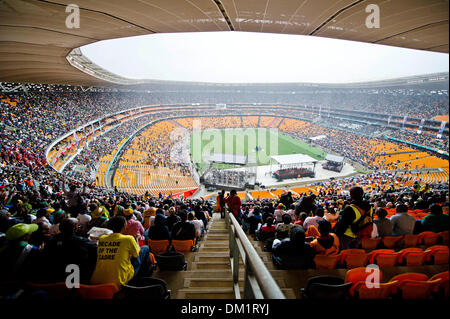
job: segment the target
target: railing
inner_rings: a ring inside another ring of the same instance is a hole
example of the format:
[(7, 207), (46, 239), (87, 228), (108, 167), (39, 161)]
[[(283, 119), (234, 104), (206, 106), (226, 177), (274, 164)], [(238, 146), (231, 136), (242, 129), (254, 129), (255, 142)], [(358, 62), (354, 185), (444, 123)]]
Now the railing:
[[(234, 216), (230, 213), (225, 213), (225, 221), (229, 234), (230, 254), (233, 282), (233, 287), (236, 299), (286, 299), (282, 292), (244, 232)], [(245, 269), (244, 280), (244, 296), (241, 298), (239, 283), (239, 258), (242, 257)]]

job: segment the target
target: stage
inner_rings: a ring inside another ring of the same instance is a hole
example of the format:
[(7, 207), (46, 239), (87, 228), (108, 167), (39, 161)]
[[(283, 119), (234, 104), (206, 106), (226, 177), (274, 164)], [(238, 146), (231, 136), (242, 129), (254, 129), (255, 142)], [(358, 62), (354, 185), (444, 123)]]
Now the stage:
[[(279, 165), (270, 165), (260, 166), (256, 167), (256, 181), (267, 188), (274, 186), (290, 184), (297, 184), (301, 182), (312, 182), (327, 179), (334, 177), (336, 178), (343, 177), (351, 175), (357, 171), (349, 163), (345, 163), (341, 172), (340, 173), (328, 170), (322, 168), (322, 164), (327, 163), (323, 159), (322, 161), (318, 161), (315, 167), (315, 178), (307, 177), (302, 178), (286, 179), (279, 182), (271, 176), (271, 172), (275, 171), (279, 169)], [(243, 167), (241, 168), (227, 169), (227, 171), (244, 171), (249, 169), (249, 167)]]

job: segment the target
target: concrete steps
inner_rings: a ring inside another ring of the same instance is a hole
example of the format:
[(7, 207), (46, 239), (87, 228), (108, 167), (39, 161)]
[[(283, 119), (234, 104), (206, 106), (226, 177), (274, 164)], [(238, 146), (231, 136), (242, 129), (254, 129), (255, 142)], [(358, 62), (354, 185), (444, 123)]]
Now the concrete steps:
[[(204, 237), (200, 243), (198, 249), (193, 258), (189, 269), (190, 271), (186, 273), (184, 278), (183, 287), (176, 292), (175, 298), (180, 299), (234, 299), (235, 295), (233, 289), (233, 285), (230, 261), (229, 252), (229, 241), (228, 234), (224, 220), (220, 220), (220, 215), (214, 214), (213, 218)], [(241, 276), (243, 279), (244, 275), (242, 270)]]
[[(198, 250), (190, 255), (190, 260), (187, 271), (174, 274), (180, 276), (177, 282), (178, 287), (173, 292), (173, 298), (178, 299), (235, 299), (229, 252), (229, 239), (224, 220), (220, 219), (220, 215), (215, 214), (208, 227), (208, 231), (199, 243)], [(295, 291), (291, 288), (282, 271), (276, 270), (270, 258), (271, 253), (263, 251), (263, 243), (251, 240), (253, 245), (284, 294), (286, 298), (295, 299)], [(241, 296), (243, 296), (245, 269), (244, 269), (242, 260), (240, 260), (239, 275), (239, 284)]]

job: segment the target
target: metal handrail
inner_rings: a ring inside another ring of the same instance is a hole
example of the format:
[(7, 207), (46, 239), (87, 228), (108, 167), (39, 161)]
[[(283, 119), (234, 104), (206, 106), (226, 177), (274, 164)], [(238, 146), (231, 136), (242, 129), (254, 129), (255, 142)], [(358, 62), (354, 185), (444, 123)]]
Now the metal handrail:
[(286, 299), (283, 293), (256, 251), (232, 213), (225, 213), (225, 222), (229, 233), (230, 249), (230, 255), (233, 277), (233, 287), (236, 299), (241, 299), (239, 283), (239, 257), (242, 257), (245, 266), (244, 283), (244, 299)]

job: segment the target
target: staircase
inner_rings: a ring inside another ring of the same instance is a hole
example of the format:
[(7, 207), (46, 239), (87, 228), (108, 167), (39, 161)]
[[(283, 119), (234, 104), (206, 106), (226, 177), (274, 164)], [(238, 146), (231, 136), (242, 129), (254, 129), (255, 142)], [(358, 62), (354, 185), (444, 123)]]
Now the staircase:
[(220, 218), (220, 214), (213, 214), (213, 218), (211, 219), (208, 227), (208, 231), (204, 238), (199, 244), (199, 249), (195, 253), (187, 271), (184, 277), (184, 284), (183, 288), (178, 290), (177, 294), (173, 297), (177, 299), (234, 299), (233, 284), (229, 254), (229, 249), (228, 234), (225, 225), (225, 220)]
[[(235, 299), (235, 295), (233, 289), (233, 281), (230, 260), (228, 231), (227, 233), (224, 219), (220, 219), (220, 214), (214, 214), (209, 224), (208, 231), (204, 239), (200, 242), (198, 251), (193, 254), (190, 262), (188, 262), (188, 270), (185, 272), (178, 272), (184, 276), (182, 287), (173, 294), (173, 298), (178, 299)], [(270, 253), (264, 251), (255, 244), (255, 248), (283, 292), (287, 298), (296, 298), (293, 289), (286, 288), (285, 282), (280, 271), (275, 270), (270, 258)], [(240, 259), (239, 283), (241, 299), (243, 295), (244, 281), (244, 264)], [(175, 290), (169, 284), (169, 289)]]

